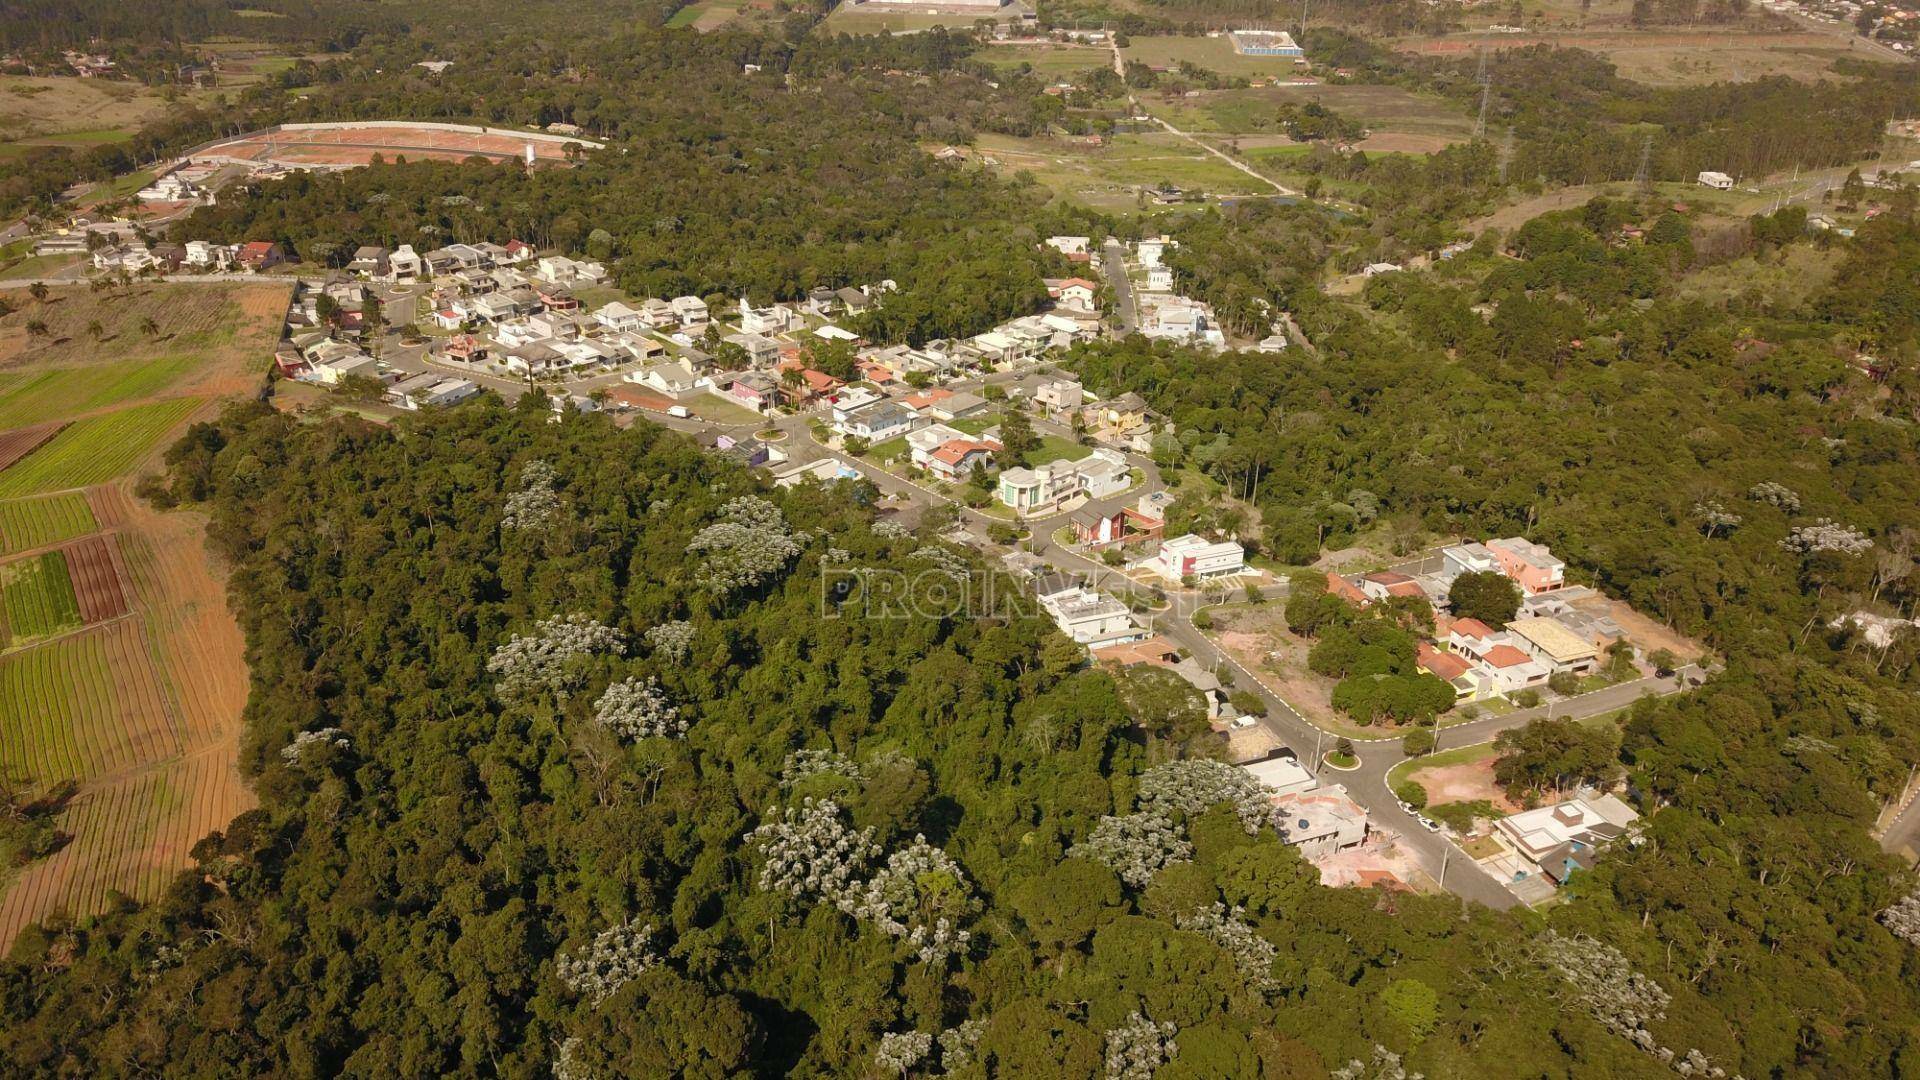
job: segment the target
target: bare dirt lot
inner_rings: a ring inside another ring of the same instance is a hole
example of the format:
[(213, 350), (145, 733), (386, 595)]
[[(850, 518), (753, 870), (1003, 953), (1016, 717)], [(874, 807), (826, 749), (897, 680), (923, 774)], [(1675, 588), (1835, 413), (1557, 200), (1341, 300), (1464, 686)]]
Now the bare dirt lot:
[(89, 623), (99, 622), (126, 614), (127, 604), (117, 560), (109, 537), (97, 534), (79, 540), (63, 549), (82, 619)]
[(284, 131), (244, 136), (205, 149), (202, 155), (217, 155), (250, 161), (349, 166), (365, 165), (377, 154), (390, 161), (401, 156), (411, 159), (460, 160), (477, 155), (503, 161), (520, 160), (530, 144), (538, 161), (559, 162), (566, 160), (565, 143), (544, 139), (531, 139), (511, 130), (460, 132), (421, 127), (342, 127), (314, 130)]
[(53, 422), (0, 432), (0, 470), (23, 457), (56, 434), (65, 426), (65, 422)]
[(1790, 32), (1710, 31), (1623, 28), (1498, 35), (1462, 34), (1400, 41), (1396, 47), (1403, 51), (1439, 56), (1471, 56), (1478, 48), (1513, 49), (1539, 44), (1586, 50), (1607, 57), (1625, 78), (1654, 85), (1701, 85), (1722, 81), (1744, 81), (1777, 74), (1806, 81), (1838, 77), (1830, 70), (1835, 59), (1850, 55), (1869, 60), (1877, 57), (1849, 47), (1851, 41), (1841, 34), (1809, 31)]

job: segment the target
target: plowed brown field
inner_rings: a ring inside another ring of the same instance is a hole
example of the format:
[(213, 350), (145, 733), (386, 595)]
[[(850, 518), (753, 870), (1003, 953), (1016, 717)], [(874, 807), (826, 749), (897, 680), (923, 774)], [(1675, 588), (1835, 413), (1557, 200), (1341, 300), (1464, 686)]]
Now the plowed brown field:
[(98, 534), (86, 537), (63, 549), (82, 619), (89, 624), (115, 618), (127, 612), (127, 604), (113, 547), (106, 536)]

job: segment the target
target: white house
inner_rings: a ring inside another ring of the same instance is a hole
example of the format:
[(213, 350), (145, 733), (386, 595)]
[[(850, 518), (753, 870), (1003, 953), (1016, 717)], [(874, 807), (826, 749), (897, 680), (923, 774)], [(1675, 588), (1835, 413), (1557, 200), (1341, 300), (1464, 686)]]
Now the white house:
[(1063, 255), (1072, 256), (1085, 256), (1091, 254), (1091, 238), (1086, 236), (1063, 236), (1048, 237), (1045, 242), (1047, 246)]
[(423, 272), (423, 260), (410, 244), (402, 244), (388, 256), (388, 277), (395, 282), (405, 283), (419, 281)]
[(1138, 640), (1145, 636), (1144, 631), (1134, 620), (1131, 611), (1121, 601), (1084, 587), (1077, 587), (1068, 591), (1040, 597), (1040, 604), (1054, 619), (1061, 631), (1077, 643), (1091, 648)]
[(910, 448), (912, 464), (925, 469), (933, 453), (946, 443), (969, 438), (966, 433), (940, 423), (934, 423), (910, 432), (906, 437)]
[(683, 296), (672, 299), (669, 303), (680, 325), (690, 328), (703, 327), (710, 319), (708, 307), (704, 301), (694, 296)]
[(616, 332), (637, 331), (645, 327), (647, 323), (644, 312), (619, 301), (614, 301), (595, 311), (593, 317), (598, 324)]
[(1177, 584), (1190, 577), (1199, 580), (1238, 574), (1244, 572), (1244, 550), (1240, 544), (1229, 541), (1211, 542), (1190, 534), (1164, 540), (1158, 552), (1145, 562), (1148, 567), (1167, 581)]
[(743, 334), (775, 334), (782, 333), (798, 325), (800, 320), (795, 312), (783, 304), (777, 304), (764, 308), (754, 308), (743, 295), (739, 302), (739, 321)]
[(1537, 863), (1562, 845), (1579, 842), (1594, 846), (1619, 837), (1639, 815), (1615, 796), (1604, 795), (1593, 799), (1577, 799), (1508, 816), (1495, 824), (1499, 833), (1526, 858)]
[(1098, 498), (1124, 489), (1131, 478), (1123, 456), (1114, 451), (1102, 449), (1078, 461), (1057, 460), (1034, 468), (1015, 467), (1001, 471), (996, 494), (1001, 502), (1021, 514), (1031, 515), (1056, 510), (1072, 499), (1083, 495)]
[(682, 395), (705, 389), (712, 383), (683, 358), (626, 373), (624, 377), (626, 381), (648, 387), (670, 395)]
[(1700, 185), (1705, 186), (1718, 190), (1731, 190), (1735, 183), (1734, 178), (1726, 173), (1711, 170), (1698, 172), (1697, 181)]
[(918, 412), (898, 402), (882, 401), (851, 413), (841, 427), (846, 436), (862, 438), (872, 445), (907, 434), (925, 422)]

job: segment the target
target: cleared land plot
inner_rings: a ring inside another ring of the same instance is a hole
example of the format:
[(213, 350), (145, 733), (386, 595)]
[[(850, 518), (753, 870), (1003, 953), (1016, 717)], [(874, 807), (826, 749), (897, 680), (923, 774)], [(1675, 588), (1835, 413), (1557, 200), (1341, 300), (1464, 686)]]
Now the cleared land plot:
[(992, 46), (978, 50), (972, 58), (1003, 68), (1016, 69), (1024, 64), (1040, 75), (1052, 79), (1063, 79), (1091, 69), (1110, 69), (1111, 53), (1100, 47), (1049, 44), (1044, 46)]
[[(62, 422), (38, 424), (9, 431), (0, 432), (0, 470), (23, 457), (58, 433), (65, 426)], [(0, 377), (0, 403), (13, 388), (8, 380)]]
[(10, 76), (0, 79), (0, 140), (36, 140), (40, 137), (77, 134), (98, 142), (128, 137), (133, 130), (162, 113), (167, 105), (158, 92), (132, 82), (72, 77), (34, 77)]
[(1140, 62), (1157, 69), (1172, 69), (1181, 61), (1222, 74), (1252, 77), (1290, 75), (1297, 71), (1293, 58), (1262, 56), (1244, 56), (1235, 52), (1229, 39), (1224, 36), (1216, 38), (1154, 35), (1133, 37), (1122, 53), (1126, 60)]
[(80, 611), (65, 557), (60, 551), (51, 551), (0, 565), (0, 599), (4, 605), (10, 645), (16, 645), (55, 635), (81, 626)]
[(1140, 189), (1154, 187), (1166, 181), (1184, 189), (1223, 195), (1263, 194), (1270, 189), (1176, 135), (1164, 134), (1118, 135), (1102, 148), (1064, 140), (981, 135), (976, 142), (983, 155), (995, 158), (1003, 170), (1031, 172), (1037, 181), (1067, 199), (1105, 210), (1135, 209)]
[(78, 421), (34, 452), (0, 473), (0, 498), (10, 498), (89, 486), (120, 476), (145, 457), (167, 433), (203, 404), (202, 399), (188, 398), (149, 403)]
[[(0, 380), (0, 395), (19, 384), (10, 375), (36, 376), (63, 368), (93, 368), (95, 380), (127, 380), (129, 394), (158, 392), (160, 385), (142, 386), (134, 364), (158, 366), (165, 387), (217, 394), (248, 392), (264, 377), (290, 296), (291, 284), (262, 283), (231, 285), (141, 285), (95, 293), (87, 286), (53, 287), (44, 303), (34, 301), (24, 289), (4, 294), (15, 311), (0, 319)], [(47, 335), (28, 334), (29, 321), (45, 323)], [(59, 414), (32, 417), (25, 423), (58, 418)], [(60, 392), (79, 395), (84, 391), (70, 386)]]
[(1281, 86), (1205, 92), (1198, 98), (1170, 99), (1150, 98), (1150, 109), (1185, 130), (1243, 134), (1283, 132), (1278, 116), (1281, 105), (1316, 102), (1347, 118), (1367, 126), (1373, 134), (1425, 135), (1438, 142), (1432, 148), (1471, 138), (1474, 119), (1452, 102), (1437, 96), (1414, 93), (1398, 87), (1374, 85), (1317, 85), (1309, 86)]
[(345, 126), (331, 128), (249, 134), (206, 148), (199, 156), (221, 156), (251, 161), (353, 166), (367, 164), (376, 153), (389, 160), (402, 156), (411, 159), (463, 160), (476, 155), (503, 161), (521, 161), (528, 145), (532, 145), (537, 159), (552, 162), (565, 161), (564, 142), (545, 139), (526, 139), (523, 134), (508, 130), (461, 132), (421, 127)]
[(862, 35), (926, 30), (938, 26), (959, 30), (970, 29), (979, 16), (956, 13), (932, 13), (909, 11), (887, 10), (880, 6), (846, 2), (839, 5), (816, 29), (820, 33)]
[(0, 501), (0, 554), (28, 550), (86, 534), (98, 527), (85, 495), (78, 492), (65, 492), (36, 498)]
[[(1838, 36), (1811, 31), (1755, 33), (1609, 29), (1492, 36), (1490, 46), (1500, 49), (1521, 48), (1536, 44), (1582, 49), (1607, 57), (1625, 78), (1653, 85), (1701, 85), (1725, 81), (1744, 81), (1775, 75), (1810, 81), (1833, 77), (1832, 61), (1844, 56), (1873, 61), (1874, 54), (1850, 49)], [(1399, 50), (1429, 55), (1470, 57), (1489, 37), (1478, 34), (1457, 34), (1439, 38), (1412, 39), (1396, 43)]]

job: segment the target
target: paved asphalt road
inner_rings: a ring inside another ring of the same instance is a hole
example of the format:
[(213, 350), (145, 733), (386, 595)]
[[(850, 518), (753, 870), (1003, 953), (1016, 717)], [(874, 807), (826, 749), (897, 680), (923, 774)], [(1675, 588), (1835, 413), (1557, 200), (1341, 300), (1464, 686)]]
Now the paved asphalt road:
[(1119, 241), (1109, 238), (1103, 249), (1103, 260), (1106, 280), (1112, 287), (1115, 299), (1114, 319), (1116, 324), (1116, 335), (1123, 337), (1132, 333), (1138, 325), (1136, 300), (1125, 267), (1125, 248)]

